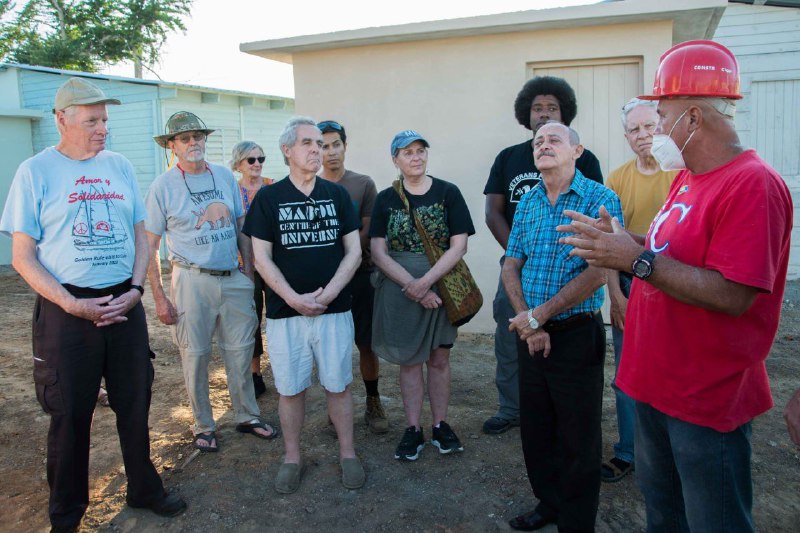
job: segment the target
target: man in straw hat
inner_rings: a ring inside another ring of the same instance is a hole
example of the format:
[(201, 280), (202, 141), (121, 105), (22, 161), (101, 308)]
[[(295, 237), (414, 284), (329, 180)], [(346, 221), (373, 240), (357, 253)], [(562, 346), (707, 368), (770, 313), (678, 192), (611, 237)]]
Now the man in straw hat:
[[(268, 440), (278, 435), (274, 429), (260, 420), (250, 372), (250, 365), (257, 322), (253, 297), (253, 282), (250, 239), (241, 233), (244, 213), (238, 186), (230, 170), (205, 161), (206, 137), (215, 130), (208, 129), (200, 118), (189, 112), (182, 111), (170, 116), (166, 126), (167, 133), (154, 138), (159, 145), (172, 151), (178, 161), (176, 165), (155, 179), (146, 196), (147, 216), (145, 225), (152, 254), (148, 272), (158, 317), (162, 323), (173, 326), (173, 337), (180, 351), (185, 382), (194, 417), (194, 446), (203, 452), (215, 452), (219, 449), (215, 423), (209, 398), (208, 369), (212, 348), (212, 338), (216, 331), (219, 350), (224, 362), (237, 431)], [(162, 234), (166, 236), (168, 257), (173, 266), (171, 298), (166, 295), (161, 279), (159, 251)], [(238, 255), (241, 251), (245, 273), (238, 270)]]
[(662, 56), (652, 95), (640, 98), (658, 100), (659, 121), (654, 132), (652, 152), (663, 170), (679, 170), (664, 204), (645, 236), (629, 234), (605, 212), (597, 220), (567, 212), (575, 221), (559, 229), (576, 234), (562, 239), (576, 247), (572, 253), (594, 265), (634, 274), (628, 307), (622, 359), (615, 383), (636, 401), (636, 473), (646, 502), (648, 530), (715, 531), (752, 531), (751, 420), (773, 406), (764, 362), (770, 350), (778, 325), (788, 263), (793, 208), (789, 191), (782, 178), (753, 151), (742, 147), (734, 125), (735, 99), (740, 99), (738, 63), (730, 50), (713, 41), (689, 41), (674, 46)]
[(120, 105), (120, 100), (109, 98), (95, 85), (81, 78), (71, 78), (57, 90), (54, 111), (60, 142), (20, 164), (0, 222), (0, 231), (13, 238), (13, 266), (37, 293), (33, 322), (33, 367), (37, 399), (51, 418), (48, 436), (47, 475), (50, 488), (49, 515), (53, 531), (77, 531), (88, 504), (88, 465), (91, 422), (101, 378), (105, 377), (110, 405), (117, 417), (117, 426), (128, 482), (127, 501), (130, 506), (148, 508), (162, 516), (174, 516), (184, 511), (187, 504), (176, 495), (167, 493), (149, 455), (148, 419), (153, 375), (145, 315), (141, 300), (148, 258), (144, 223), (145, 213), (133, 166), (125, 157), (105, 149), (108, 133), (106, 104)]

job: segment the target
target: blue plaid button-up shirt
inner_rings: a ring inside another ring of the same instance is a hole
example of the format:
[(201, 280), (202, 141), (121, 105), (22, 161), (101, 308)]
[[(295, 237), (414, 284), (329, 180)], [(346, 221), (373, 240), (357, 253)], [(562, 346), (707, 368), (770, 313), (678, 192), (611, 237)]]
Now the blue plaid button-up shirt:
[[(529, 308), (534, 308), (549, 300), (570, 281), (576, 277), (588, 267), (585, 260), (576, 256), (569, 256), (572, 246), (559, 243), (557, 239), (566, 235), (556, 231), (556, 226), (572, 222), (563, 213), (567, 208), (595, 218), (599, 216), (599, 207), (603, 204), (611, 215), (623, 222), (623, 216), (619, 199), (614, 192), (602, 185), (586, 178), (576, 168), (576, 173), (568, 191), (560, 195), (554, 206), (548, 201), (544, 180), (523, 196), (517, 207), (507, 247), (506, 256), (525, 261), (521, 271), (522, 293)], [(579, 304), (551, 318), (555, 320), (562, 320), (579, 313), (597, 311), (603, 303), (604, 294), (602, 286), (591, 296)]]

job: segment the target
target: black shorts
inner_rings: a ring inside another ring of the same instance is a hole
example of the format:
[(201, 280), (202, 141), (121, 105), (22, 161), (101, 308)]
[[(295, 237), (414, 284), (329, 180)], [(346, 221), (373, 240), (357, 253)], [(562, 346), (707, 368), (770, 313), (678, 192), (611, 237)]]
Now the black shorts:
[(359, 269), (355, 274), (350, 283), (350, 288), (352, 296), (352, 313), (354, 322), (355, 334), (355, 343), (359, 346), (370, 346), (372, 337), (372, 318), (373, 310), (374, 290), (370, 282), (371, 271)]

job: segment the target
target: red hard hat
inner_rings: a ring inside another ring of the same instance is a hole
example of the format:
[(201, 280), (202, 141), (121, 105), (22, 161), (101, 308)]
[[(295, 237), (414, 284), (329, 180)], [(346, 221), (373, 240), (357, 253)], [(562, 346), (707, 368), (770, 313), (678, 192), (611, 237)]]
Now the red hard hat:
[(738, 64), (732, 52), (724, 46), (716, 42), (707, 40), (694, 40), (684, 42), (674, 46), (661, 56), (653, 88), (653, 94), (638, 97), (647, 100), (655, 100), (672, 97), (716, 97), (732, 99), (741, 99), (739, 92), (740, 82)]

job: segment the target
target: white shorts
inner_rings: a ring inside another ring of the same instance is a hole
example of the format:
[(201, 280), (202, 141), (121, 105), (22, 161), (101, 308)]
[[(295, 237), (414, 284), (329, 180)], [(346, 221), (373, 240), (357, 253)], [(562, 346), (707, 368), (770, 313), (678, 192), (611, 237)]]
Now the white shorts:
[(353, 379), (352, 368), (354, 326), (351, 311), (339, 313), (325, 314), (314, 317), (299, 316), (281, 319), (267, 319), (266, 331), (269, 342), (269, 356), (276, 389), (282, 396), (295, 396), (310, 387), (313, 364), (316, 364), (320, 384), (328, 391), (334, 393), (343, 392)]

